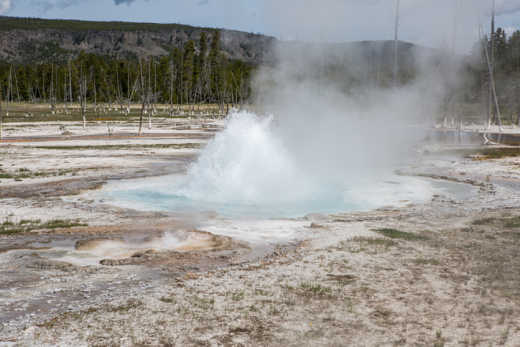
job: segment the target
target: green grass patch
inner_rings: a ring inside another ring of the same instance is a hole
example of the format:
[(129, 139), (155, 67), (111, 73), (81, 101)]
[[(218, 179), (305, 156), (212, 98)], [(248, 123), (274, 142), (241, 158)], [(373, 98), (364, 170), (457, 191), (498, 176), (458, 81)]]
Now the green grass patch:
[(500, 226), (506, 228), (520, 228), (520, 216), (516, 217), (508, 218), (503, 218), (491, 217), (474, 220), (471, 225), (478, 226), (495, 225)]
[(55, 171), (31, 171), (25, 168), (21, 168), (12, 173), (8, 173), (4, 171), (0, 170), (0, 179), (13, 179), (16, 181), (21, 181), (24, 179), (35, 178), (64, 176), (70, 174), (75, 175), (80, 169), (62, 169)]
[(187, 299), (191, 304), (191, 305), (195, 307), (206, 311), (212, 309), (214, 309), (213, 308), (215, 304), (215, 299), (213, 298), (209, 298), (209, 299), (201, 297), (195, 295), (193, 296), (187, 298)]
[(51, 220), (43, 223), (39, 220), (22, 220), (18, 223), (14, 223), (6, 219), (0, 226), (0, 235), (12, 235), (20, 233), (30, 232), (35, 230), (68, 228), (84, 226), (88, 226), (88, 224), (82, 223), (77, 220), (63, 220), (58, 219), (54, 220)]
[(506, 220), (505, 221), (504, 226), (507, 228), (520, 228), (520, 217), (516, 217)]
[(418, 258), (413, 260), (413, 263), (417, 265), (431, 265), (436, 266), (440, 265), (440, 263), (437, 259), (425, 258)]
[(306, 295), (316, 297), (330, 297), (332, 294), (332, 289), (328, 287), (322, 285), (318, 283), (304, 282), (299, 285), (299, 290), (305, 294)]
[(497, 220), (496, 218), (492, 217), (487, 217), (489, 218), (485, 218), (474, 220), (472, 223), (472, 225), (480, 226), (483, 225), (489, 225), (494, 224)]
[(428, 240), (428, 237), (425, 236), (412, 233), (400, 231), (396, 229), (386, 228), (382, 228), (380, 229), (374, 229), (373, 231), (377, 232), (377, 233), (389, 238), (394, 239), (399, 239), (409, 241), (415, 241)]
[(498, 159), (510, 157), (516, 157), (520, 156), (520, 148), (490, 148), (488, 149), (483, 149), (478, 151), (479, 156), (480, 154), (480, 159)]
[[(379, 247), (384, 247), (386, 248), (398, 245), (398, 243), (392, 240), (382, 238), (366, 237), (354, 237), (351, 241), (357, 242), (364, 245)], [(345, 247), (345, 244), (340, 245)]]
[(53, 229), (66, 228), (75, 227), (88, 226), (87, 224), (83, 223), (81, 223), (77, 220), (65, 220), (55, 219), (57, 220), (52, 220), (42, 224), (40, 224), (40, 228), (43, 229)]
[(161, 297), (159, 300), (164, 303), (173, 304), (177, 303), (176, 302), (176, 299), (172, 297)]

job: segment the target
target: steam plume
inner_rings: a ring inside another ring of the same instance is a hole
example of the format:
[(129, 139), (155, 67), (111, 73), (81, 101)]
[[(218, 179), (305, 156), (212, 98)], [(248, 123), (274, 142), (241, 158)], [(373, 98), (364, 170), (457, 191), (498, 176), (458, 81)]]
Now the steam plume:
[[(189, 184), (177, 194), (196, 200), (264, 206), (279, 206), (283, 211), (303, 202), (309, 204), (310, 210), (340, 202), (337, 206), (344, 206), (371, 197), (377, 197), (387, 204), (393, 196), (386, 191), (371, 190), (382, 182), (395, 181), (394, 170), (417, 158), (416, 151), (426, 132), (430, 120), (439, 117), (446, 95), (451, 95), (460, 81), (454, 56), (442, 54), (442, 64), (433, 63), (441, 51), (422, 48), (409, 48), (404, 55), (413, 57), (403, 66), (403, 70), (415, 70), (414, 79), (402, 84), (399, 88), (388, 88), (383, 76), (389, 51), (384, 42), (353, 44), (331, 44), (332, 35), (358, 31), (359, 20), (350, 21), (344, 17), (354, 18), (363, 9), (380, 10), (390, 2), (376, 1), (326, 0), (318, 2), (313, 0), (265, 0), (266, 6), (272, 5), (272, 13), (279, 18), (278, 27), (299, 31), (311, 30), (316, 43), (282, 42), (276, 47), (277, 65), (263, 67), (257, 74), (254, 85), (256, 114), (242, 113), (236, 114), (229, 119), (226, 130), (218, 135), (204, 150), (198, 160), (188, 171)], [(405, 11), (417, 11), (412, 0), (404, 0)], [(442, 28), (447, 24), (431, 22), (428, 29)], [(453, 8), (446, 0), (437, 0), (435, 4), (443, 3), (446, 11)], [(439, 15), (441, 21), (453, 22), (453, 15), (446, 18)], [(357, 188), (371, 193), (356, 194)], [(429, 0), (420, 0), (422, 4), (434, 4)], [(468, 19), (461, 12), (460, 21)]]
[(520, 11), (520, 4), (518, 0), (499, 0), (497, 3), (497, 15), (512, 14), (516, 13)]

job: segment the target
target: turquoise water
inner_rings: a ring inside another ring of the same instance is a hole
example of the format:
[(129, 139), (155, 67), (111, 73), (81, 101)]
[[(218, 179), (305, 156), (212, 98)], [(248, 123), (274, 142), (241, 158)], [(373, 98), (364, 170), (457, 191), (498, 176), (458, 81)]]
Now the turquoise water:
[(292, 218), (301, 217), (311, 213), (317, 213), (328, 214), (342, 212), (370, 210), (386, 206), (401, 206), (411, 203), (421, 203), (429, 201), (435, 195), (443, 195), (453, 199), (468, 199), (474, 192), (474, 188), (469, 185), (428, 179), (396, 176), (384, 181), (359, 183), (353, 186), (332, 187), (328, 189), (324, 189), (303, 199), (288, 201), (284, 198), (284, 192), (280, 191), (278, 196), (272, 196), (267, 200), (256, 202), (242, 201), (216, 201), (200, 199), (192, 199), (183, 194), (187, 180), (186, 176), (171, 175), (151, 178), (110, 182), (99, 192), (97, 197), (104, 202), (120, 207), (146, 211), (158, 211), (188, 213), (215, 212), (225, 217), (284, 218)]
[[(320, 127), (328, 119), (328, 126), (308, 137), (292, 126), (303, 125), (297, 120), (282, 125), (271, 116), (264, 117), (245, 111), (229, 116), (224, 130), (220, 132), (207, 144), (198, 157), (187, 169), (186, 175), (167, 176), (109, 183), (102, 191), (100, 199), (120, 207), (149, 211), (188, 212), (203, 212), (212, 211), (227, 217), (256, 217), (263, 218), (300, 217), (312, 213), (329, 214), (339, 212), (370, 210), (386, 206), (400, 206), (412, 203), (421, 203), (430, 200), (434, 194), (445, 194), (455, 198), (466, 186), (456, 187), (445, 182), (437, 184), (431, 180), (394, 175), (393, 171), (403, 154), (401, 150), (404, 144), (388, 143), (376, 144), (361, 132), (367, 124), (352, 125), (352, 119), (330, 117), (326, 119), (320, 118)], [(347, 129), (350, 136), (344, 136)], [(374, 134), (371, 126), (369, 134)]]
[(134, 208), (139, 210), (152, 211), (162, 211), (186, 213), (197, 212), (215, 212), (222, 216), (229, 217), (260, 217), (264, 218), (277, 217), (285, 217), (290, 218), (303, 216), (310, 213), (331, 213), (349, 210), (356, 210), (365, 209), (369, 207), (362, 204), (346, 203), (340, 195), (335, 198), (310, 200), (308, 201), (297, 201), (291, 204), (283, 203), (267, 205), (251, 203), (237, 202), (213, 202), (209, 201), (193, 200), (183, 196), (161, 192), (153, 189), (139, 188), (141, 189), (115, 190), (108, 192), (103, 195), (103, 199), (122, 207)]

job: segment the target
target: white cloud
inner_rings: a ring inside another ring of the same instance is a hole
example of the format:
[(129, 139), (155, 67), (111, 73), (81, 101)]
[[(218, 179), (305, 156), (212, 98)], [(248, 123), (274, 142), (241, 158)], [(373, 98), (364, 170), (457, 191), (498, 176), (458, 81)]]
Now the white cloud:
[(11, 6), (11, 0), (0, 0), (0, 15), (5, 13), (10, 10)]

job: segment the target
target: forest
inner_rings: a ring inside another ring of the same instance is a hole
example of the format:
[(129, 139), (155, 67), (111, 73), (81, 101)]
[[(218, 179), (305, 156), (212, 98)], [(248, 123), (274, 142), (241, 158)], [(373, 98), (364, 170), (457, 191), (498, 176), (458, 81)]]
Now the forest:
[(520, 95), (520, 31), (516, 31), (508, 35), (502, 28), (498, 28), (493, 35), (493, 37), (484, 37), (481, 42), (476, 44), (474, 51), (476, 57), (480, 52), (480, 60), (471, 70), (473, 74), (473, 90), (481, 92), (480, 96), (483, 103), (487, 104), (486, 107), (490, 109), (491, 117), (496, 118), (496, 108), (490, 105), (491, 101), (488, 97), (490, 84), (489, 72), (489, 68), (486, 64), (486, 53), (484, 48), (487, 43), (487, 53), (490, 57), (494, 76), (496, 83), (497, 99), (501, 113), (505, 120), (520, 124), (520, 101), (517, 96)]
[(244, 62), (227, 58), (220, 48), (220, 31), (214, 31), (212, 36), (202, 32), (199, 42), (189, 41), (181, 48), (174, 48), (168, 56), (126, 59), (83, 53), (65, 62), (50, 62), (30, 64), (16, 64), (0, 63), (0, 92), (4, 100), (20, 102), (43, 102), (51, 104), (84, 101), (98, 103), (114, 103), (141, 102), (144, 94), (148, 103), (181, 104), (215, 103), (222, 104), (226, 103), (237, 104), (249, 99), (250, 93), (250, 82), (253, 65)]
[[(141, 103), (145, 96), (148, 103), (173, 104), (237, 104), (250, 101), (252, 77), (257, 65), (230, 58), (221, 50), (220, 30), (209, 30), (202, 33), (198, 42), (190, 40), (180, 47), (171, 49), (170, 54), (158, 57), (136, 58), (105, 56), (82, 52), (66, 61), (60, 60), (29, 64), (0, 62), (0, 97), (4, 100), (19, 102), (46, 103), (50, 104), (79, 102), (96, 103)], [(510, 114), (520, 114), (520, 104), (516, 96), (520, 91), (516, 76), (520, 75), (520, 30), (508, 35), (499, 27), (494, 34), (494, 67), (500, 103), (504, 111)], [(456, 94), (472, 95), (469, 101), (473, 103), (485, 102), (488, 70), (483, 57), (480, 61), (468, 60), (463, 73), (470, 74), (471, 83), (460, 86)], [(340, 79), (347, 92), (360, 86), (361, 77), (349, 75), (349, 67), (349, 63), (317, 69), (333, 79)], [(409, 48), (402, 50), (404, 57), (400, 58), (400, 82), (413, 80), (415, 72), (412, 60), (406, 56)], [(385, 67), (378, 75), (377, 81), (383, 87), (391, 86), (391, 62), (384, 50), (379, 59)], [(483, 44), (492, 41), (485, 37), (482, 42), (475, 45), (475, 55), (483, 55)]]

